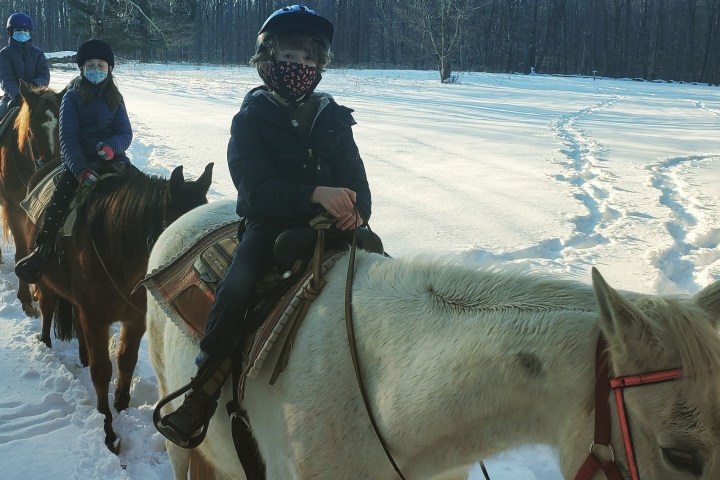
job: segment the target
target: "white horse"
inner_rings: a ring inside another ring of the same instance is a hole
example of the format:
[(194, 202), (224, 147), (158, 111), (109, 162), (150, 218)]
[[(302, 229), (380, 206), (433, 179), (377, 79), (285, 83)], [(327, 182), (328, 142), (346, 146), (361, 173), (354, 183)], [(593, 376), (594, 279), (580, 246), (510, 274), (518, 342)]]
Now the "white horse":
[[(623, 390), (623, 422), (614, 401), (610, 407), (611, 443), (619, 478), (650, 480), (707, 480), (720, 478), (720, 333), (720, 281), (692, 297), (661, 297), (614, 291), (595, 270), (592, 285), (542, 276), (476, 269), (430, 259), (389, 259), (375, 254), (357, 254), (352, 295), (352, 310), (359, 359), (371, 410), (392, 457), (406, 479), (440, 478), (448, 472), (466, 472), (473, 463), (503, 450), (531, 442), (557, 446), (563, 477), (572, 480), (585, 461), (594, 438), (596, 346), (601, 335), (607, 340), (610, 370), (616, 377), (682, 368), (683, 378)], [(244, 404), (271, 480), (306, 479), (394, 479), (398, 477), (369, 422), (353, 368), (345, 326), (344, 301), (347, 259), (328, 272), (326, 287), (311, 307), (293, 345), (287, 367), (273, 386), (268, 383), (278, 352), (271, 354), (258, 378), (248, 380)], [(184, 385), (195, 372), (196, 342), (186, 336), (161, 306), (162, 298), (148, 292), (148, 326), (150, 351), (162, 396)], [(197, 208), (174, 223), (160, 237), (150, 257), (149, 271), (167, 262), (209, 226), (234, 217), (234, 203), (220, 202)], [(229, 420), (222, 407), (232, 396), (227, 384), (207, 437), (198, 450), (219, 473), (229, 478), (244, 478), (231, 438)], [(186, 478), (189, 452), (167, 444), (177, 479)], [(592, 449), (602, 461), (609, 460), (610, 448), (598, 444)], [(605, 480), (604, 472), (593, 470), (586, 479)], [(624, 439), (620, 426), (626, 420), (630, 434)], [(625, 445), (633, 445), (629, 462)], [(631, 377), (635, 381), (661, 377)], [(615, 397), (607, 390), (602, 399)]]

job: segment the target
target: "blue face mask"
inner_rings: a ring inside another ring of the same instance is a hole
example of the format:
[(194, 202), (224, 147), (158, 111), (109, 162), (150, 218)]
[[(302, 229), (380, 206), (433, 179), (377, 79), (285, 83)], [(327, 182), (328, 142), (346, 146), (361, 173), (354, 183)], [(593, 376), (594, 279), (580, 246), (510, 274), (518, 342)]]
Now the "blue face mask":
[(12, 38), (18, 42), (23, 43), (27, 42), (31, 37), (30, 33), (26, 31), (16, 31), (12, 33)]
[(102, 83), (107, 77), (108, 73), (100, 70), (84, 70), (83, 74), (87, 80), (96, 85)]

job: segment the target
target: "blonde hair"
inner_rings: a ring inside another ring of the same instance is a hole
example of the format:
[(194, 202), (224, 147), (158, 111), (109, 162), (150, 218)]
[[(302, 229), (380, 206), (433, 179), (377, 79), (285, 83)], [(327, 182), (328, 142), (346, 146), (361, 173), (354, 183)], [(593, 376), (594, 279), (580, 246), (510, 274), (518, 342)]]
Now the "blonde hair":
[(257, 53), (250, 60), (250, 65), (255, 65), (259, 67), (260, 63), (274, 60), (279, 50), (283, 48), (302, 49), (308, 52), (315, 61), (319, 71), (324, 71), (331, 60), (332, 56), (329, 50), (323, 41), (316, 37), (308, 33), (300, 32), (273, 34), (269, 32), (265, 32), (258, 36), (257, 47)]

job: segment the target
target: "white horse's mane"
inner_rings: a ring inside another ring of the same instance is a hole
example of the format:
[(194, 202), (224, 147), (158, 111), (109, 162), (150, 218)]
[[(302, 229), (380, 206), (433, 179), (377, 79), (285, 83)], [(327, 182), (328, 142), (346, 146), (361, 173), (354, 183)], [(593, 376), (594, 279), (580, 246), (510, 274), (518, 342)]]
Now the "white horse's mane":
[(649, 318), (653, 326), (657, 326), (656, 334), (662, 341), (663, 348), (672, 348), (676, 350), (686, 377), (699, 379), (717, 375), (720, 371), (720, 345), (716, 326), (706, 321), (707, 313), (685, 296), (676, 295), (661, 297), (645, 297), (638, 301), (638, 305)]
[[(444, 313), (460, 312), (471, 313), (513, 311), (529, 313), (536, 312), (573, 311), (588, 313), (597, 312), (596, 300), (591, 285), (571, 278), (559, 278), (546, 273), (525, 271), (518, 267), (478, 266), (458, 263), (458, 259), (447, 256), (421, 255), (380, 261), (379, 257), (360, 253), (357, 262), (372, 262), (364, 272), (375, 281), (382, 282), (384, 288), (391, 288), (397, 291), (404, 290), (406, 295), (417, 295), (419, 291), (426, 295), (432, 307)], [(677, 295), (660, 296), (623, 292), (625, 296), (649, 317), (654, 328), (653, 333), (665, 347), (676, 349), (686, 376), (693, 378), (720, 372), (720, 345), (717, 341), (717, 328), (706, 321), (707, 314), (687, 296)]]
[(565, 310), (587, 312), (597, 311), (591, 286), (576, 280), (554, 278), (546, 274), (523, 271), (518, 268), (503, 269), (493, 266), (477, 266), (458, 263), (456, 258), (421, 255), (377, 263), (367, 271), (384, 284), (405, 290), (408, 295), (422, 292), (432, 299), (436, 308), (454, 311), (477, 312), (489, 311), (518, 310), (529, 312)]

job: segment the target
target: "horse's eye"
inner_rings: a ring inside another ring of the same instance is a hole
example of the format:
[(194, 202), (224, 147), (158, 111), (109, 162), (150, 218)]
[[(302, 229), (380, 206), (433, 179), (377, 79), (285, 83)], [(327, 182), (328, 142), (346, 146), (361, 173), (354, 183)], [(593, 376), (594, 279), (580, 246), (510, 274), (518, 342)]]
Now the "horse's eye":
[(703, 463), (694, 452), (672, 448), (663, 448), (662, 450), (665, 460), (677, 469), (686, 471), (698, 476), (702, 475), (703, 467)]

